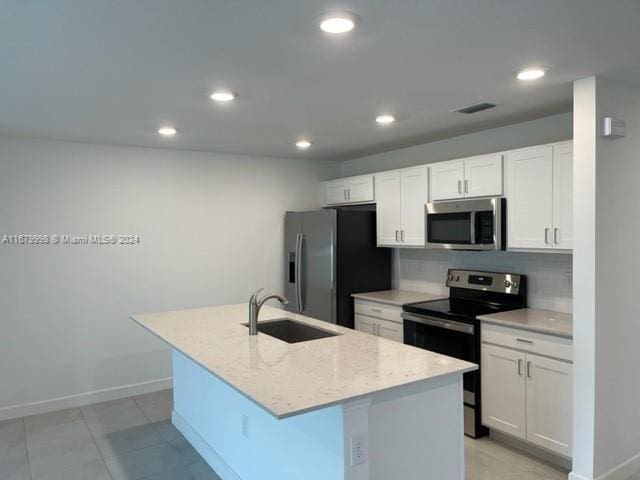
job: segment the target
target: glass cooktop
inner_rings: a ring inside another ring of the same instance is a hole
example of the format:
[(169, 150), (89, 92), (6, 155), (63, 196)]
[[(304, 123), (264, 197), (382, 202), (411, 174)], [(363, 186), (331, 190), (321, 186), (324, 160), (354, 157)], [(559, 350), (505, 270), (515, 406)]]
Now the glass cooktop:
[(458, 319), (461, 320), (472, 321), (478, 316), (511, 310), (518, 308), (514, 306), (451, 298), (447, 299), (429, 301), (404, 305), (403, 309), (408, 312), (419, 314)]

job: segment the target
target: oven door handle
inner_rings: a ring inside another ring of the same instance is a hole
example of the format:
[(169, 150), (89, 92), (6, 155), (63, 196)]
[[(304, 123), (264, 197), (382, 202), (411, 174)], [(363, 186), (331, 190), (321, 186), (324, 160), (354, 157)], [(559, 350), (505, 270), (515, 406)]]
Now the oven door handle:
[(411, 321), (443, 329), (456, 331), (462, 333), (473, 335), (475, 331), (475, 326), (473, 325), (460, 322), (451, 322), (434, 317), (430, 317), (403, 312), (401, 317), (405, 320)]

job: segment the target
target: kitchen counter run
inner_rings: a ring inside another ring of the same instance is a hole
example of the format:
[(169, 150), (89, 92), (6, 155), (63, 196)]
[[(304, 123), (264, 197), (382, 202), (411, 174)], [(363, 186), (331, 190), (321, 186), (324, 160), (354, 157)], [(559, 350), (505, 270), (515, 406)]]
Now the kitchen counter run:
[(284, 418), (352, 400), (379, 392), (430, 380), (434, 378), (476, 370), (476, 365), (456, 359), (288, 312), (265, 305), (260, 312), (260, 321), (285, 317), (341, 334), (334, 337), (294, 344), (287, 343), (262, 333), (252, 338), (243, 324), (248, 322), (248, 304), (240, 304), (151, 314), (133, 315), (133, 320), (190, 359), (278, 418)]
[(573, 338), (573, 319), (571, 314), (538, 309), (526, 308), (493, 314), (478, 316), (479, 320), (486, 322), (540, 333), (553, 335), (568, 338)]
[(352, 297), (359, 300), (363, 300), (392, 305), (397, 306), (402, 306), (406, 304), (419, 302), (430, 301), (445, 298), (448, 296), (442, 294), (438, 295), (419, 292), (396, 290), (388, 290), (384, 291), (367, 292), (352, 294)]

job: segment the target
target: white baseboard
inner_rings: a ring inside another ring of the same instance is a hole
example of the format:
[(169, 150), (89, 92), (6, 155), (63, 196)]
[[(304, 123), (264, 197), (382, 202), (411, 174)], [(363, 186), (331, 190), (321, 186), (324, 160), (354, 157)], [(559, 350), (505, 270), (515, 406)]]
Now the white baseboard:
[(0, 421), (10, 419), (17, 418), (60, 410), (68, 408), (84, 406), (96, 403), (132, 396), (144, 394), (166, 389), (172, 388), (172, 377), (169, 377), (161, 379), (115, 387), (78, 394), (23, 404), (4, 407), (0, 407)]
[[(610, 470), (596, 477), (595, 480), (628, 480), (635, 476), (640, 474), (640, 452)], [(573, 472), (571, 472), (569, 476), (569, 480), (592, 480), (588, 478)]]
[(243, 480), (222, 458), (196, 431), (183, 417), (174, 410), (172, 413), (172, 423), (189, 442), (194, 448), (206, 461), (222, 480)]

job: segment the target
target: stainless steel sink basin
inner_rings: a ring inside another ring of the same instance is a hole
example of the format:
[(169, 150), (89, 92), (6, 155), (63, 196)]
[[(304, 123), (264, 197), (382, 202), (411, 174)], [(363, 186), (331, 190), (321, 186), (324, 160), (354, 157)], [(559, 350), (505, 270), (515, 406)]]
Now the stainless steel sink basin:
[[(288, 343), (296, 343), (326, 338), (341, 335), (319, 328), (313, 327), (303, 323), (287, 318), (280, 318), (278, 319), (268, 320), (258, 322), (258, 332), (268, 335)], [(248, 327), (248, 323), (243, 325)]]

